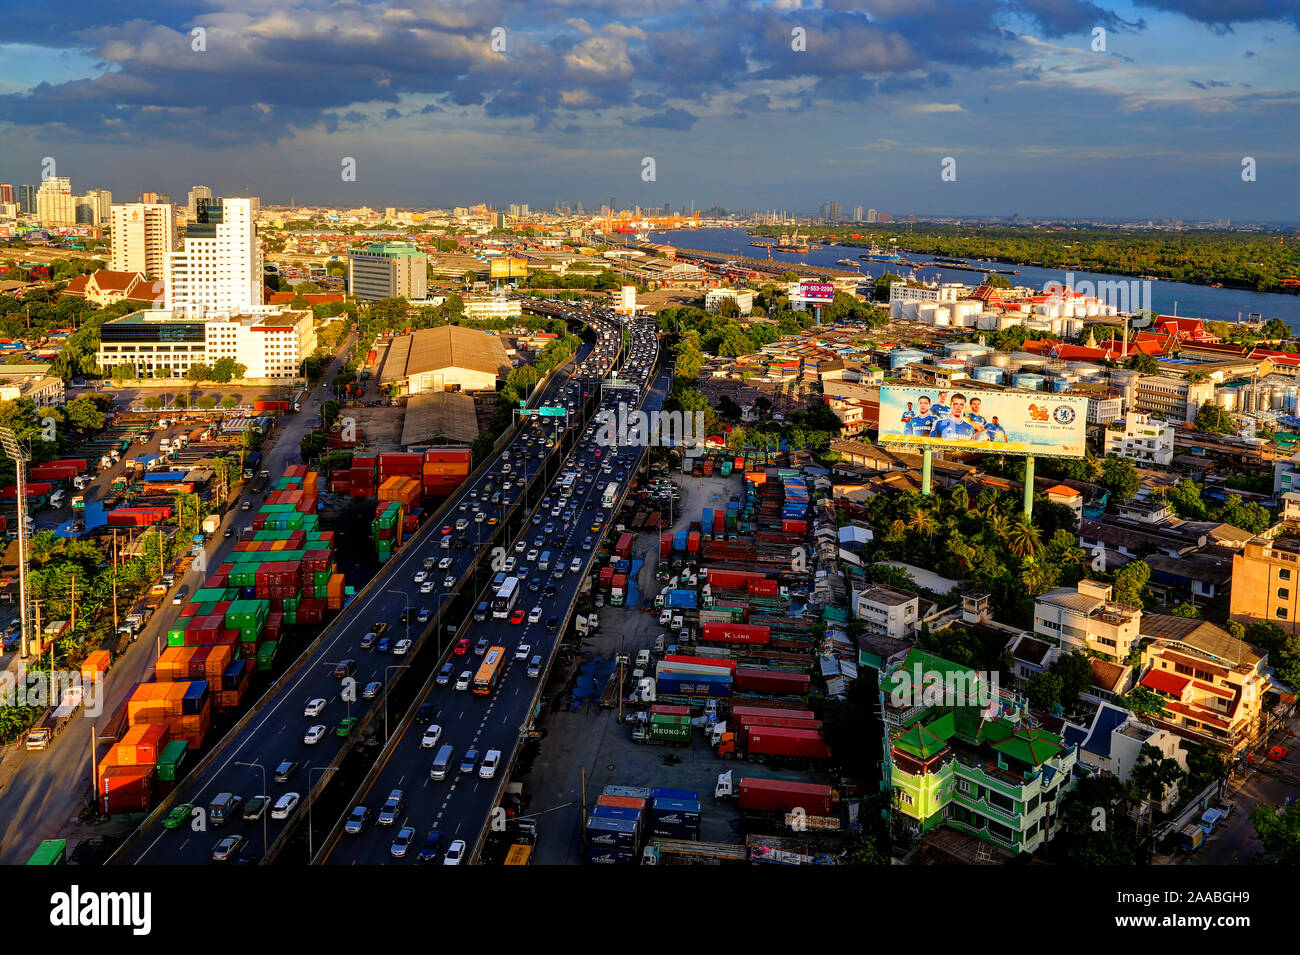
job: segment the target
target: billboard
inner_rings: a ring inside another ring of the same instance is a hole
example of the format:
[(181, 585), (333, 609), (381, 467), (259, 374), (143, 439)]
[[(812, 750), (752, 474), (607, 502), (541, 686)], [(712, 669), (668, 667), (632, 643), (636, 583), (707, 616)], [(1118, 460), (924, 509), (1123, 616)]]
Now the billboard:
[(498, 258), (491, 261), (490, 272), (490, 278), (495, 279), (523, 278), (527, 277), (527, 265), (526, 260), (519, 258)]
[(1075, 457), (1084, 457), (1087, 397), (982, 389), (974, 382), (962, 382), (952, 386), (882, 386), (880, 393), (879, 443), (883, 444), (910, 445), (992, 453), (1035, 454)]

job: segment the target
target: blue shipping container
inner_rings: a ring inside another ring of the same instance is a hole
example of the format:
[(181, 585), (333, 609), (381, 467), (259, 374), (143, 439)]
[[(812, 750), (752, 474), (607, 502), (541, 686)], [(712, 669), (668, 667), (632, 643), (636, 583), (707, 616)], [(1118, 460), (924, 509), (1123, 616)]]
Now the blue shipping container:
[(637, 861), (637, 855), (634, 851), (600, 847), (592, 847), (587, 850), (586, 860), (589, 864), (602, 865), (635, 865)]
[(627, 820), (640, 824), (641, 814), (640, 810), (628, 807), (606, 806), (596, 806), (593, 811), (593, 816), (597, 817)]
[(656, 800), (661, 799), (683, 800), (695, 802), (699, 802), (699, 796), (698, 791), (692, 791), (663, 787), (653, 787), (651, 790), (651, 798)]
[(637, 847), (637, 835), (639, 828), (637, 823), (629, 820), (592, 816), (587, 821), (587, 841), (590, 846), (625, 849), (634, 851)]
[(716, 676), (699, 674), (665, 674), (657, 678), (656, 689), (658, 694), (662, 694), (719, 698), (730, 698), (732, 694), (732, 679), (728, 676), (720, 675)]
[(666, 606), (672, 608), (695, 608), (697, 603), (697, 595), (695, 591), (684, 589), (669, 589), (666, 595)]
[(647, 799), (651, 798), (651, 789), (648, 787), (637, 787), (613, 785), (608, 785), (603, 788), (602, 795), (622, 797), (638, 799)]

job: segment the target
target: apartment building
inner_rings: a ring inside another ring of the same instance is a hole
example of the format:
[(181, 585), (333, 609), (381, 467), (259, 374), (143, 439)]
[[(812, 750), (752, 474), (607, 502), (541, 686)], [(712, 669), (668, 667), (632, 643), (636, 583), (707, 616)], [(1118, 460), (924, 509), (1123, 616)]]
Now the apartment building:
[(889, 287), (889, 301), (891, 305), (895, 302), (915, 302), (954, 303), (969, 296), (973, 289), (961, 283), (952, 282), (929, 284), (913, 284), (905, 282), (894, 282)]
[(1290, 633), (1300, 632), (1300, 536), (1300, 524), (1287, 522), (1272, 529), (1268, 534), (1248, 541), (1242, 551), (1233, 556), (1230, 598), (1230, 618), (1243, 623), (1271, 621)]
[(1130, 412), (1125, 415), (1123, 431), (1107, 430), (1105, 434), (1105, 455), (1113, 454), (1133, 461), (1139, 464), (1166, 467), (1170, 465), (1174, 456), (1174, 428), (1166, 421), (1146, 413)]
[(1193, 423), (1203, 403), (1215, 400), (1215, 386), (1212, 380), (1194, 381), (1187, 377), (1127, 374), (1120, 370), (1111, 373), (1112, 383), (1120, 388), (1127, 409), (1152, 415), (1173, 423)]
[(705, 311), (716, 314), (724, 301), (734, 301), (737, 306), (740, 315), (749, 315), (753, 309), (754, 293), (750, 290), (726, 289), (710, 289), (705, 296)]
[(162, 283), (166, 275), (168, 260), (176, 245), (176, 229), (172, 205), (129, 203), (112, 205), (110, 212), (110, 271), (140, 273)]
[(52, 177), (42, 182), (36, 195), (36, 215), (41, 224), (48, 227), (72, 226), (77, 224), (75, 196), (72, 196), (69, 177)]
[(348, 254), (348, 290), (363, 301), (375, 301), (390, 297), (403, 297), (409, 300), (424, 300), (427, 296), (428, 257), (413, 244), (402, 242), (372, 243), (363, 249), (350, 250)]
[(893, 792), (892, 813), (910, 821), (919, 834), (945, 824), (1015, 853), (1035, 851), (1052, 838), (1058, 825), (1060, 800), (1073, 786), (1076, 749), (1058, 736), (1031, 724), (1024, 701), (982, 682), (979, 675), (948, 660), (912, 648), (898, 667), (880, 677), (885, 701), (884, 785)]
[(874, 585), (855, 593), (853, 605), (855, 617), (864, 623), (866, 632), (898, 639), (906, 638), (916, 630), (918, 619), (919, 598), (915, 595), (883, 585)]
[(1141, 685), (1158, 694), (1164, 702), (1164, 713), (1150, 722), (1187, 738), (1224, 747), (1235, 753), (1258, 738), (1264, 719), (1264, 696), (1270, 685), (1266, 654), (1208, 622), (1167, 615), (1148, 615), (1151, 619), (1144, 621), (1144, 636), (1152, 639), (1143, 649)]
[(502, 297), (493, 296), (481, 298), (465, 298), (464, 303), (464, 313), (467, 318), (485, 320), (495, 319), (502, 320), (511, 320), (520, 318), (522, 314), (522, 306), (519, 300), (509, 299)]
[[(1063, 729), (1062, 735), (1067, 744), (1077, 744), (1079, 766), (1091, 772), (1114, 777), (1123, 783), (1128, 783), (1135, 767), (1140, 764), (1142, 747), (1151, 746), (1159, 751), (1161, 758), (1175, 760), (1183, 770), (1187, 769), (1183, 737), (1166, 729), (1142, 722), (1132, 712), (1105, 701), (1094, 712), (1091, 724), (1086, 727), (1067, 723)], [(1158, 807), (1162, 811), (1170, 811), (1178, 801), (1179, 785), (1173, 785), (1166, 788)]]
[(1084, 579), (1074, 588), (1056, 588), (1035, 599), (1034, 634), (1058, 646), (1093, 651), (1119, 662), (1125, 661), (1139, 641), (1142, 611), (1113, 602), (1111, 585)]
[(65, 385), (61, 376), (49, 374), (51, 366), (47, 364), (21, 364), (17, 365), (0, 365), (0, 402), (25, 398), (32, 400), (37, 408), (60, 406), (65, 403)]
[(1273, 491), (1275, 495), (1282, 494), (1300, 489), (1300, 451), (1288, 458), (1274, 461), (1274, 484)]
[(187, 224), (182, 250), (170, 253), (165, 278), (165, 308), (171, 312), (185, 311), (200, 316), (205, 312), (246, 312), (263, 305), (263, 259), (255, 222), (254, 199), (196, 199), (196, 218)]

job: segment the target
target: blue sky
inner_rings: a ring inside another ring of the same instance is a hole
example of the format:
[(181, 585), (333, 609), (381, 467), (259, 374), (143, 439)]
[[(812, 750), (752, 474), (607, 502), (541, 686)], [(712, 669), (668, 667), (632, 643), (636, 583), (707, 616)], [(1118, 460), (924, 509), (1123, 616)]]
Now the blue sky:
[[(1296, 148), (1300, 0), (1098, 0), (604, 0), (364, 2), (357, 0), (157, 0), (146, 3), (70, 0), (9, 10), (0, 47), (0, 180), (38, 182), (41, 159), (50, 155), (76, 191), (103, 186), (124, 199), (150, 188), (179, 195), (198, 182), (221, 194), (257, 193), (269, 202), (405, 205), (570, 201), (770, 208), (809, 212), (830, 199), (901, 214), (1021, 215), (1300, 221)], [(356, 182), (342, 181), (342, 158), (356, 159)], [(1242, 182), (1242, 158), (1255, 159), (1256, 182)], [(955, 159), (956, 181), (940, 180), (943, 158)], [(643, 158), (655, 159), (655, 182), (642, 180)], [(194, 29), (205, 30), (203, 49), (195, 50)]]

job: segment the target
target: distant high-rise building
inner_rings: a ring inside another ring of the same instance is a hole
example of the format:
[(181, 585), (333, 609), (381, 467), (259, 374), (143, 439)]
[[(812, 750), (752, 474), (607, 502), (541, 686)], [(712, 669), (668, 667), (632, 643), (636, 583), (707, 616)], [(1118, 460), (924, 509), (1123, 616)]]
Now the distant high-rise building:
[(397, 217), (397, 212), (396, 207), (385, 207), (384, 216), (384, 220), (391, 222), (395, 221)]
[(20, 213), (30, 215), (36, 213), (36, 197), (38, 193), (38, 186), (30, 184), (22, 184), (19, 188), (19, 197)]
[(211, 200), (198, 200), (195, 220), (187, 224), (182, 250), (170, 253), (165, 281), (165, 307), (170, 310), (195, 310), (236, 311), (262, 305), (263, 298), (263, 262), (254, 219), (252, 199), (215, 198)]
[(77, 224), (76, 204), (70, 188), (70, 180), (66, 177), (53, 177), (42, 182), (36, 197), (36, 214), (42, 225), (58, 227)]
[(832, 201), (827, 204), (827, 214), (826, 218), (831, 222), (840, 222), (841, 214), (839, 202)]
[(110, 268), (115, 271), (141, 272), (160, 281), (164, 280), (168, 267), (168, 259), (175, 247), (177, 233), (171, 205), (130, 203), (113, 205), (110, 212), (111, 232), (110, 251)]
[(402, 297), (412, 300), (422, 300), (427, 297), (427, 256), (411, 243), (393, 242), (389, 243), (374, 243), (363, 249), (350, 250), (348, 258), (348, 290), (363, 301), (376, 301), (383, 298)]
[(9, 183), (0, 183), (0, 203), (8, 204), (16, 202), (14, 187)]
[(873, 223), (879, 221), (877, 209), (872, 208), (868, 208), (866, 215), (866, 222)]
[(187, 209), (187, 219), (192, 222), (195, 218), (197, 213), (197, 201), (200, 199), (211, 199), (213, 194), (211, 188), (203, 185), (195, 185), (190, 190), (188, 194)]
[(863, 206), (859, 204), (854, 206), (853, 211), (853, 221), (858, 222), (863, 221)]
[[(78, 222), (86, 222), (97, 227), (109, 224), (111, 215), (112, 195), (109, 190), (99, 189), (91, 189), (83, 196), (78, 198)], [(88, 207), (84, 220), (82, 209), (83, 205)]]

